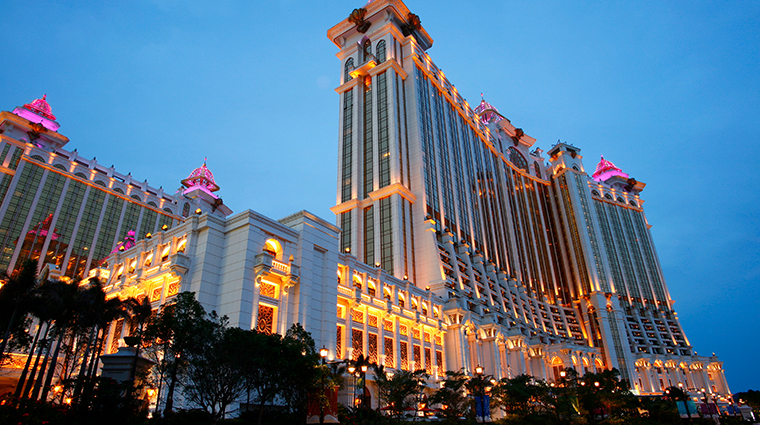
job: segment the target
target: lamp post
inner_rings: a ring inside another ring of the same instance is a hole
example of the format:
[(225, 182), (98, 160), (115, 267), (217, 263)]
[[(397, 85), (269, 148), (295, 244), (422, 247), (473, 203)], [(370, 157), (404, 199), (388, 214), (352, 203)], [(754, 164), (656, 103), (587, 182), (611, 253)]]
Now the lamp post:
[(360, 367), (362, 378), (362, 387), (361, 402), (361, 406), (363, 409), (368, 408), (366, 401), (366, 373), (368, 369), (368, 365), (364, 364)]
[(325, 364), (326, 358), (328, 355), (329, 351), (324, 345), (319, 351), (323, 366)]
[[(481, 423), (485, 423), (486, 419), (485, 404), (484, 406), (485, 392), (484, 383), (482, 382), (484, 370), (482, 366), (477, 365), (475, 369), (475, 373), (478, 378), (479, 395), (480, 399), (479, 401), (481, 413)], [(477, 421), (477, 414), (476, 419)]]
[(356, 369), (354, 365), (349, 365), (347, 369), (352, 378), (352, 383), (353, 387), (352, 392), (353, 390), (353, 399), (351, 400), (351, 404), (355, 406), (356, 391), (355, 384), (355, 373)]
[(709, 401), (706, 388), (702, 387), (700, 390), (703, 394), (703, 398), (705, 405), (706, 409), (710, 416), (710, 418), (718, 424), (720, 423), (719, 420), (716, 420), (710, 408)]

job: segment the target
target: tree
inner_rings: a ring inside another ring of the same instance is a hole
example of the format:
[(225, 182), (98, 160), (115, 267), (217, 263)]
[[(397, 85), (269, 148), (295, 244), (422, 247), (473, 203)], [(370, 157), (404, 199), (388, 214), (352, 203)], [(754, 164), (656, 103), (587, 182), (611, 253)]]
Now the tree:
[(683, 402), (685, 406), (687, 417), (691, 418), (691, 413), (689, 410), (689, 405), (688, 403), (691, 398), (688, 393), (688, 392), (679, 387), (675, 386), (672, 386), (665, 389), (665, 394), (664, 398), (678, 402)]
[(169, 386), (164, 410), (164, 414), (172, 411), (174, 394), (178, 381), (182, 376), (188, 364), (188, 352), (196, 342), (196, 334), (198, 330), (198, 325), (205, 319), (206, 313), (201, 304), (196, 300), (194, 292), (183, 292), (178, 294), (174, 300), (161, 306), (160, 311), (148, 325), (146, 331), (146, 339), (151, 344), (156, 344), (160, 349), (160, 366), (165, 372), (165, 378), (168, 382)]
[(373, 369), (375, 376), (375, 383), (378, 388), (378, 397), (381, 403), (391, 408), (389, 410), (392, 416), (397, 417), (403, 414), (404, 410), (416, 404), (417, 398), (423, 391), (425, 387), (425, 380), (430, 376), (422, 369), (413, 371), (400, 370), (392, 374), (385, 372), (384, 366), (373, 365)]
[(605, 417), (614, 418), (626, 417), (636, 406), (636, 397), (631, 393), (627, 380), (619, 380), (619, 371), (614, 368), (610, 370), (604, 370), (598, 373), (587, 373), (583, 377), (578, 388), (578, 396), (581, 413), (585, 415), (588, 423), (594, 423), (599, 415), (603, 420)]
[(183, 392), (189, 400), (202, 408), (213, 418), (215, 422), (224, 417), (227, 407), (239, 397), (244, 387), (244, 379), (240, 372), (241, 360), (236, 354), (248, 331), (237, 328), (227, 328), (227, 318), (218, 316), (213, 311), (209, 319), (203, 319), (201, 323), (197, 323), (196, 343), (188, 352), (189, 362), (187, 372), (188, 382)]
[(5, 282), (0, 289), (0, 330), (4, 331), (0, 345), (0, 365), (7, 359), (6, 350), (15, 349), (28, 346), (30, 338), (27, 332), (27, 322), (25, 317), (29, 307), (28, 302), (37, 283), (37, 268), (36, 261), (26, 260), (23, 264), (18, 274), (12, 278), (6, 275)]
[(445, 380), (443, 382), (443, 386), (434, 393), (429, 399), (430, 405), (441, 404), (444, 416), (449, 419), (455, 419), (465, 415), (472, 400), (466, 396), (465, 386), (469, 379), (463, 370), (458, 371), (447, 371)]
[(542, 388), (536, 385), (533, 377), (523, 374), (510, 379), (504, 377), (496, 384), (492, 390), (493, 404), (501, 408), (509, 415), (522, 418), (534, 412), (534, 407), (538, 402), (541, 397)]
[(127, 311), (130, 325), (130, 336), (138, 339), (129, 379), (134, 382), (136, 373), (138, 358), (139, 358), (145, 324), (149, 322), (153, 314), (152, 305), (148, 297), (143, 296), (141, 299), (129, 298), (123, 302)]
[(318, 372), (317, 367), (320, 361), (320, 357), (310, 333), (306, 331), (299, 322), (290, 327), (282, 338), (283, 348), (278, 365), (281, 372), (282, 385), (280, 394), (292, 416), (300, 418), (305, 417), (308, 405), (308, 393), (316, 381)]
[(734, 396), (734, 400), (738, 401), (743, 404), (751, 406), (754, 412), (760, 412), (760, 391), (750, 389), (750, 390), (743, 392), (736, 393)]

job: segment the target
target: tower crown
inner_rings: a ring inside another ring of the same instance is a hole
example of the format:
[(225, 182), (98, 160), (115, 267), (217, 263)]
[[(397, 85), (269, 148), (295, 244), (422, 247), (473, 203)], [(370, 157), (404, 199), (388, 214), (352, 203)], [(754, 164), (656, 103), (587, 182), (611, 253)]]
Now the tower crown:
[(196, 189), (200, 189), (215, 198), (218, 197), (210, 192), (219, 191), (220, 187), (215, 183), (213, 173), (207, 168), (205, 159), (203, 165), (193, 170), (189, 176), (180, 182), (188, 189), (184, 190), (183, 194), (186, 194)]
[(482, 99), (479, 105), (474, 108), (473, 112), (479, 116), (482, 123), (487, 124), (491, 122), (497, 122), (505, 119), (494, 106)]
[(34, 123), (40, 124), (50, 131), (57, 131), (61, 126), (56, 122), (56, 118), (52, 113), (51, 107), (46, 100), (46, 93), (42, 98), (36, 99), (30, 103), (26, 104), (22, 107), (18, 107), (14, 109), (13, 113)]
[(593, 180), (598, 181), (605, 181), (614, 176), (618, 176), (624, 178), (629, 178), (629, 175), (625, 173), (619, 168), (615, 166), (612, 162), (604, 159), (603, 154), (599, 163), (597, 166), (595, 171), (592, 176)]

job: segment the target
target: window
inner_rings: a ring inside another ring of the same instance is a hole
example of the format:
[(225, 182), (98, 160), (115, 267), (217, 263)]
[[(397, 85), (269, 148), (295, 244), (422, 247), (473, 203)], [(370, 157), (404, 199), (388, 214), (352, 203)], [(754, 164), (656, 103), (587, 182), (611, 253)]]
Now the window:
[(356, 329), (352, 329), (352, 359), (357, 360), (363, 353), (363, 331)]
[(363, 56), (363, 61), (365, 62), (370, 59), (371, 55), (372, 57), (371, 43), (369, 39), (365, 39), (363, 42), (363, 49), (362, 49), (364, 57)]
[(269, 334), (273, 334), (274, 318), (275, 308), (264, 304), (259, 304), (258, 318), (257, 325), (257, 331), (262, 333)]
[(190, 211), (190, 207), (189, 203), (185, 203), (183, 207), (182, 214), (183, 217), (187, 217), (189, 215)]
[(513, 147), (509, 147), (509, 153), (510, 161), (516, 166), (528, 172), (528, 166), (527, 162), (523, 156)]
[(353, 58), (349, 58), (345, 63), (344, 82), (349, 82), (352, 78), (350, 74), (354, 69), (354, 60)]
[(395, 367), (394, 350), (394, 346), (393, 339), (386, 337), (384, 341), (385, 367), (393, 368)]
[(263, 250), (276, 258), (281, 261), (283, 252), (281, 244), (275, 239), (271, 238), (266, 241)]
[(377, 55), (376, 53), (377, 62), (379, 63), (383, 63), (386, 59), (386, 44), (385, 40), (382, 40), (377, 43), (376, 50)]

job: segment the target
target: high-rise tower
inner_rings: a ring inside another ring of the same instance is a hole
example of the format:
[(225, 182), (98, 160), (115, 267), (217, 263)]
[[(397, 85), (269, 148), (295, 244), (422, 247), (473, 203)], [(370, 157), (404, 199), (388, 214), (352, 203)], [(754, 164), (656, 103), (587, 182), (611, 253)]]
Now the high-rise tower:
[(472, 109), (426, 52), (434, 42), (411, 11), (400, 0), (373, 0), (328, 31), (328, 37), (338, 47), (341, 66), (339, 163), (336, 212), (341, 230), (341, 249), (423, 289), (428, 287), (445, 301), (447, 370), (472, 369), (479, 363), (498, 378), (524, 373), (552, 380), (564, 366), (583, 372), (616, 367), (638, 393), (655, 393), (678, 382), (689, 388), (707, 387), (722, 393), (729, 392), (717, 357), (696, 357), (684, 335), (669, 298), (639, 195), (644, 186), (603, 159), (593, 176), (586, 174), (579, 148), (561, 142), (551, 147), (546, 158), (532, 139), (484, 99)]

